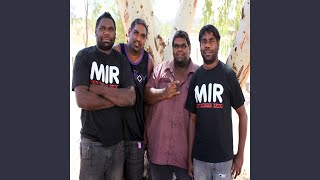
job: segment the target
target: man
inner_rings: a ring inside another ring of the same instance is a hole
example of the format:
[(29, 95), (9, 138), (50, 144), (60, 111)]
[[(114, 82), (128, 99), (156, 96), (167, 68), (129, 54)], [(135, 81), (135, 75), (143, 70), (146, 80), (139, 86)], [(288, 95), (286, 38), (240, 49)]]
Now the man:
[[(232, 69), (222, 62), (218, 60), (218, 54), (220, 38), (218, 30), (212, 25), (205, 25), (200, 31), (199, 36), (200, 48), (204, 63), (194, 74), (191, 80), (187, 100), (185, 106), (190, 112), (189, 135), (189, 146), (188, 165), (189, 175), (194, 177), (194, 179), (204, 180), (221, 179), (230, 180), (237, 177), (240, 173), (243, 162), (247, 127), (247, 116), (244, 104), (245, 100), (235, 73)], [(236, 155), (233, 154), (233, 142), (232, 125), (231, 106), (235, 109), (239, 118), (239, 140), (238, 151)]]
[(144, 49), (145, 44), (148, 32), (147, 25), (143, 19), (137, 18), (132, 22), (128, 32), (129, 36), (129, 40), (128, 44), (121, 43), (113, 47), (115, 49), (123, 54), (127, 57), (130, 64), (132, 70), (133, 76), (136, 86), (136, 104), (132, 107), (124, 108), (125, 112), (123, 114), (124, 131), (125, 147), (125, 171), (124, 175), (126, 180), (143, 180), (144, 164), (144, 157), (145, 143), (146, 139), (144, 139), (145, 122), (144, 103), (144, 89), (148, 78), (149, 78), (153, 68), (153, 59)]
[(188, 112), (184, 107), (190, 80), (193, 74), (196, 70), (199, 67), (193, 63), (190, 57), (191, 46), (188, 34), (184, 31), (179, 30), (175, 34), (172, 41), (173, 53), (173, 60), (163, 62), (155, 68), (153, 73), (146, 86), (145, 98), (147, 103), (152, 104), (150, 111), (150, 115), (147, 120), (148, 154), (149, 152), (151, 177), (152, 180), (172, 180), (174, 174), (179, 180), (191, 179), (188, 175), (187, 167), (188, 147), (188, 143), (187, 139), (189, 119)]
[(72, 90), (75, 91), (76, 99), (78, 106), (82, 108), (81, 117), (82, 127), (81, 132), (80, 153), (81, 157), (80, 170), (80, 180), (122, 180), (123, 173), (124, 157), (123, 127), (121, 117), (120, 107), (130, 106), (134, 105), (136, 96), (134, 86), (134, 82), (131, 73), (130, 66), (126, 58), (120, 53), (112, 49), (116, 35), (116, 26), (114, 20), (110, 14), (106, 12), (97, 19), (95, 28), (96, 42), (96, 46), (85, 48), (78, 52), (75, 60), (73, 72)]

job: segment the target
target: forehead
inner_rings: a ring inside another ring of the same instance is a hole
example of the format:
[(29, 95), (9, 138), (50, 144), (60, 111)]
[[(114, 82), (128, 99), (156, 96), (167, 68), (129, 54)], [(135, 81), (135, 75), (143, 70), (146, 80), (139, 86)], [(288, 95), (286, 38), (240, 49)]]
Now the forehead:
[(112, 20), (108, 18), (102, 18), (99, 23), (98, 26), (99, 28), (99, 26), (110, 27), (115, 27)]
[(181, 37), (177, 37), (174, 41), (174, 44), (187, 44), (187, 40), (186, 39)]
[(133, 28), (132, 30), (138, 31), (138, 32), (146, 34), (146, 29), (144, 25), (140, 24), (136, 24)]
[(201, 39), (216, 39), (213, 33), (214, 32), (206, 32), (208, 31), (204, 32), (203, 37), (202, 35)]

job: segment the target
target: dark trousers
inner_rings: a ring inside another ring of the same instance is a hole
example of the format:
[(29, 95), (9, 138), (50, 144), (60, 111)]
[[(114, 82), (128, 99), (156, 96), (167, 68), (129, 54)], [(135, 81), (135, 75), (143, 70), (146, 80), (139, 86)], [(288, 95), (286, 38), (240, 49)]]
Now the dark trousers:
[(170, 165), (161, 165), (155, 164), (150, 161), (149, 162), (151, 175), (151, 179), (154, 180), (172, 180), (173, 178), (173, 173), (175, 174), (176, 178), (176, 180), (191, 180), (191, 178), (188, 174), (188, 171), (189, 170), (178, 167)]
[(144, 165), (144, 149), (145, 149), (143, 141), (125, 141), (125, 167), (124, 174), (125, 180), (141, 180), (143, 179)]
[(112, 146), (106, 148), (101, 145), (103, 144), (99, 142), (95, 142), (91, 140), (86, 138), (82, 138), (80, 144), (80, 154), (81, 158), (80, 163), (80, 177), (79, 175), (80, 180), (122, 180), (123, 175), (124, 157), (124, 142), (122, 141)]

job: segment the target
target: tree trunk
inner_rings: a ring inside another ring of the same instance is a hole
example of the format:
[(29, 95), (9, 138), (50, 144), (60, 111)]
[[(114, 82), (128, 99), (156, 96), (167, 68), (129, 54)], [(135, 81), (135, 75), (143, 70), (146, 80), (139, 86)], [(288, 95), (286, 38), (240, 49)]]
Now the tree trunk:
[(126, 33), (126, 40), (128, 37), (128, 31), (132, 21), (137, 18), (141, 18), (145, 20), (148, 27), (148, 31), (149, 31), (147, 38), (146, 45), (145, 43), (145, 48), (152, 56), (154, 60), (154, 64), (156, 65), (160, 63), (163, 57), (163, 51), (165, 44), (162, 39), (161, 35), (158, 32), (154, 25), (155, 21), (152, 4), (150, 0), (141, 0), (137, 1), (131, 0), (118, 0), (118, 6), (121, 18), (124, 26), (124, 30)]
[[(163, 37), (159, 33), (156, 28), (155, 23), (156, 19), (153, 12), (153, 8), (151, 0), (141, 0), (137, 1), (131, 0), (118, 0), (118, 6), (120, 14), (124, 27), (126, 34), (126, 38), (128, 38), (128, 30), (131, 23), (135, 18), (141, 18), (145, 20), (148, 26), (149, 31), (147, 40), (145, 45), (145, 49), (151, 54), (154, 60), (154, 64), (155, 66), (162, 62), (165, 59), (171, 59), (170, 54), (172, 58), (172, 48), (170, 51), (171, 45), (171, 40), (175, 32), (180, 29), (184, 30), (188, 32), (190, 31), (193, 22), (197, 1), (198, 0), (181, 0), (180, 6), (176, 15), (175, 23), (171, 31), (170, 35), (168, 39), (169, 41), (165, 43)], [(167, 44), (166, 53), (164, 50)], [(188, 19), (188, 21), (185, 20)]]
[(90, 0), (85, 0), (85, 37), (84, 41), (85, 47), (88, 47), (88, 13), (89, 3), (88, 1)]
[(183, 30), (189, 33), (190, 33), (192, 24), (194, 19), (195, 12), (198, 0), (181, 0), (180, 3), (175, 19), (174, 24), (168, 37), (166, 42), (166, 46), (164, 52), (164, 60), (169, 60), (173, 59), (172, 50), (172, 41), (173, 37), (177, 30)]
[(241, 87), (244, 85), (248, 77), (250, 70), (250, 0), (245, 0), (244, 3), (242, 10), (242, 17), (240, 21), (239, 29), (238, 29), (234, 45), (226, 62), (228, 66), (229, 66), (236, 72), (238, 80), (239, 80)]

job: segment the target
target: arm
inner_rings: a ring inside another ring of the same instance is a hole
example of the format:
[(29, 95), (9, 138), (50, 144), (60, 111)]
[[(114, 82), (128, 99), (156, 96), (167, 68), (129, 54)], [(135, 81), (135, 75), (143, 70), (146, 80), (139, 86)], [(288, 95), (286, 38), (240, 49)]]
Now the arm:
[(88, 86), (76, 86), (75, 89), (76, 100), (78, 107), (79, 107), (86, 110), (99, 110), (112, 107), (114, 106), (114, 104), (104, 98), (99, 96), (92, 92), (90, 92)]
[(196, 114), (190, 112), (189, 115), (190, 113), (189, 127), (188, 132), (189, 130), (188, 137), (188, 175), (192, 177), (193, 177), (193, 170), (192, 155), (192, 151), (194, 142), (195, 132), (196, 115)]
[(149, 57), (148, 70), (148, 78), (150, 78), (153, 71), (154, 64), (153, 63), (153, 59), (151, 55), (149, 53)]
[(121, 52), (120, 44), (116, 44), (118, 45), (113, 46), (113, 50), (114, 49), (119, 52)]
[(171, 81), (173, 82), (168, 83), (166, 87), (161, 89), (157, 89), (148, 85), (145, 86), (145, 102), (149, 104), (154, 104), (164, 99), (168, 99), (176, 95), (180, 94), (180, 91), (177, 91), (177, 86), (179, 83), (179, 81), (177, 80), (175, 81)]
[(89, 88), (89, 90), (105, 98), (113, 103), (117, 106), (122, 107), (131, 106), (135, 104), (136, 99), (136, 95), (135, 88), (132, 86), (127, 87), (129, 88), (115, 88), (109, 87), (102, 85), (91, 84)]
[(237, 153), (234, 158), (233, 164), (231, 170), (232, 168), (232, 176), (233, 174), (235, 179), (241, 172), (241, 169), (243, 164), (244, 156), (244, 150), (247, 132), (247, 115), (244, 104), (238, 108), (237, 107), (236, 111), (239, 117), (239, 138), (238, 149)]

